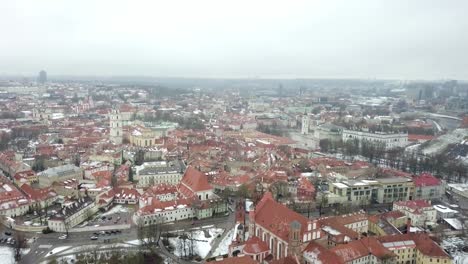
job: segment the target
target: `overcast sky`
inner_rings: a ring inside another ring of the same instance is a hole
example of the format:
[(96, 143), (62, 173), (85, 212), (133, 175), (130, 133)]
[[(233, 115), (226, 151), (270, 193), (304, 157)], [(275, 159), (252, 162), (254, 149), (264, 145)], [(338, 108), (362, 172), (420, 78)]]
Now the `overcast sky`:
[(81, 0), (77, 1), (55, 0), (13, 0), (0, 2), (0, 74), (13, 74), (36, 75), (39, 70), (44, 69), (51, 75), (143, 75), (159, 77), (255, 77), (274, 78), (278, 77), (341, 78), (439, 79), (444, 78), (468, 79), (468, 0), (385, 0), (341, 0), (276, 1), (234, 0), (230, 1), (176, 0), (157, 1)]

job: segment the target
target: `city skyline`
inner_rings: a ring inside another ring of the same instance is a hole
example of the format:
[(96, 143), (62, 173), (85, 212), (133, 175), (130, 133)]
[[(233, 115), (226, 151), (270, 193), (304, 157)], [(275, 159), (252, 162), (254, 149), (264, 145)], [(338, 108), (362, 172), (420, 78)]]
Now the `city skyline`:
[(460, 1), (445, 3), (434, 1), (365, 1), (357, 5), (344, 1), (322, 1), (285, 3), (249, 2), (223, 3), (208, 1), (184, 4), (183, 9), (180, 3), (144, 2), (136, 4), (125, 1), (92, 3), (86, 1), (77, 5), (55, 1), (36, 3), (32, 1), (16, 1), (2, 4), (7, 12), (0, 18), (3, 33), (9, 37), (0, 46), (0, 75), (18, 75), (35, 76), (40, 69), (44, 69), (53, 76), (137, 76), (207, 78), (258, 78), (393, 79), (456, 79), (467, 80), (466, 68), (468, 39), (465, 34), (468, 24), (463, 15), (467, 3)]

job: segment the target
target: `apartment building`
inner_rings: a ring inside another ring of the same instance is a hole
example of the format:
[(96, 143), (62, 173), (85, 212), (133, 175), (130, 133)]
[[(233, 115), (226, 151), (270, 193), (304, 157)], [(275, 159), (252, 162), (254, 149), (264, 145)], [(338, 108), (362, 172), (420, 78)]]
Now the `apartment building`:
[(330, 182), (329, 187), (330, 195), (329, 204), (333, 204), (346, 203), (354, 205), (367, 205), (371, 203), (391, 203), (395, 201), (404, 201), (413, 199), (414, 188), (414, 184), (411, 179), (400, 177), (393, 178), (381, 178), (373, 180), (352, 180), (337, 182)]

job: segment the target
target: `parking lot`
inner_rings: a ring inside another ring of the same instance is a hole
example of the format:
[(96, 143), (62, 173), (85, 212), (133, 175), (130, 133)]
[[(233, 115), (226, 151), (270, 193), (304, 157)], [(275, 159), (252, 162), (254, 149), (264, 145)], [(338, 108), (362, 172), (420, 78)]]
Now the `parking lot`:
[(132, 208), (121, 206), (123, 205), (116, 205), (106, 212), (100, 212), (95, 215), (92, 220), (87, 223), (86, 222), (86, 226), (96, 226), (94, 227), (103, 226), (116, 225), (127, 224), (131, 224), (132, 222), (131, 218), (133, 210)]
[(8, 231), (6, 231), (0, 235), (0, 246), (13, 246), (16, 242), (13, 236), (12, 232)]

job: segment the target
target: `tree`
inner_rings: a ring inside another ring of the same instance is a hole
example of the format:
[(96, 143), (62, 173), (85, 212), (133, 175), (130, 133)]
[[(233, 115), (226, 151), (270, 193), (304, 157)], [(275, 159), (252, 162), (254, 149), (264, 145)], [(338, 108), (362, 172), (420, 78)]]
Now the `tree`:
[(321, 196), (319, 207), (319, 216), (323, 215), (322, 214), (322, 211), (323, 207), (329, 206), (328, 205), (328, 196), (324, 193), (322, 193)]
[(16, 241), (13, 247), (14, 251), (14, 256), (16, 261), (19, 261), (21, 258), (21, 253), (22, 249), (26, 248), (27, 246), (26, 240), (22, 232), (15, 232), (14, 240)]
[(67, 235), (68, 237), (70, 226), (69, 220), (68, 222), (65, 218), (64, 221), (64, 227)]
[(129, 167), (129, 175), (128, 175), (130, 183), (131, 182), (133, 182), (133, 171), (132, 167)]
[(248, 198), (249, 194), (249, 190), (247, 185), (243, 184), (242, 185), (238, 187), (238, 189), (236, 193), (236, 196), (241, 197), (244, 199)]
[(163, 225), (163, 220), (162, 216), (157, 216), (156, 219), (145, 220), (143, 217), (139, 217), (137, 221), (137, 235), (142, 247), (151, 252), (151, 254), (156, 254), (156, 249), (159, 243), (162, 234), (164, 230)]
[(322, 152), (328, 152), (330, 148), (330, 144), (331, 146), (329, 139), (322, 139), (321, 141), (320, 139), (319, 145)]
[(45, 168), (45, 158), (42, 156), (37, 156), (33, 164), (32, 169), (36, 172), (43, 171)]
[(138, 149), (135, 155), (135, 160), (134, 158), (135, 164), (136, 165), (142, 165), (144, 162), (144, 154), (145, 154), (144, 150), (140, 149)]

